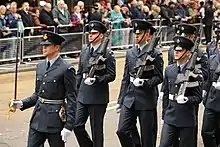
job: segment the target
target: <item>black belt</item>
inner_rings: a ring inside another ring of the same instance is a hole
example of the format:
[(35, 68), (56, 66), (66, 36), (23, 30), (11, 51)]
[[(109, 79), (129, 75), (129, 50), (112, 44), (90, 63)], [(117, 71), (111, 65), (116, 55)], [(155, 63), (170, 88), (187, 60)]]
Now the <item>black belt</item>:
[(41, 103), (46, 104), (63, 104), (64, 102), (64, 100), (51, 100), (40, 97), (38, 99)]

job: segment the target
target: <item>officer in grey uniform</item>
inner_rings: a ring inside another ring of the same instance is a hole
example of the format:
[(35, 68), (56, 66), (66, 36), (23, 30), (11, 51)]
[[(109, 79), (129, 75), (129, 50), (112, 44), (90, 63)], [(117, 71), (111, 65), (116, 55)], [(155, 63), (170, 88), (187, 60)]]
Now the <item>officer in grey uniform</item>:
[[(103, 133), (103, 121), (106, 110), (107, 105), (109, 101), (109, 83), (115, 80), (116, 74), (116, 66), (114, 54), (111, 50), (102, 47), (102, 40), (107, 29), (102, 22), (96, 21), (90, 21), (89, 26), (88, 24), (89, 30), (89, 37), (90, 45), (81, 51), (78, 70), (77, 73), (77, 86), (78, 90), (77, 99), (77, 105), (76, 116), (75, 127), (74, 131), (80, 147), (103, 147), (104, 140)], [(86, 130), (85, 129), (85, 125), (87, 121), (88, 117), (90, 117), (90, 121), (92, 133), (92, 141), (90, 138)], [(94, 65), (93, 64), (91, 59), (102, 56), (105, 60)], [(89, 74), (94, 67), (95, 66), (97, 70), (94, 71), (94, 77), (90, 77)]]
[(22, 111), (35, 106), (30, 122), (30, 125), (28, 139), (28, 147), (38, 147), (44, 143), (47, 138), (50, 146), (51, 147), (64, 147), (64, 143), (67, 141), (67, 137), (71, 134), (75, 119), (76, 99), (76, 79), (75, 70), (72, 66), (68, 64), (59, 56), (59, 52), (61, 48), (61, 44), (66, 40), (62, 36), (48, 31), (43, 31), (43, 41), (40, 43), (43, 47), (43, 55), (47, 57), (45, 61), (42, 62), (37, 65), (36, 74), (36, 79), (35, 92), (29, 97), (23, 100), (16, 100), (11, 102), (10, 106), (14, 108), (18, 108)]
[[(200, 49), (198, 49), (198, 56), (196, 62), (196, 68), (201, 70), (203, 75), (203, 80), (206, 81), (207, 81), (208, 77), (208, 68), (207, 59), (208, 61), (206, 54)], [(184, 36), (192, 40), (194, 40), (196, 31), (197, 30), (196, 27), (193, 26), (189, 24), (188, 24), (183, 23), (178, 25), (178, 29), (177, 34)], [(168, 103), (168, 101), (167, 100), (163, 100), (163, 107), (162, 118), (165, 112), (165, 108), (167, 107)], [(170, 65), (171, 64), (176, 62), (174, 58), (174, 50), (172, 50), (172, 55), (169, 55), (173, 57), (169, 59), (172, 61), (168, 61)], [(196, 108), (196, 112), (197, 116), (196, 118), (198, 118), (198, 116), (199, 104)], [(195, 133), (195, 138), (196, 144), (195, 142), (195, 147), (197, 146), (197, 133)], [(196, 129), (195, 132), (198, 132), (198, 125), (196, 125)], [(163, 96), (163, 91), (164, 85), (163, 85), (161, 90)], [(204, 90), (203, 92), (203, 96), (205, 96), (206, 92)], [(177, 145), (175, 145), (175, 147), (179, 146)], [(198, 122), (198, 119), (197, 120)]]
[[(220, 82), (219, 78), (220, 72), (220, 39), (219, 39), (215, 42), (217, 42), (217, 49), (218, 53), (211, 56), (210, 55), (209, 62), (209, 76), (208, 83), (206, 89), (208, 93), (206, 99), (204, 99), (204, 103), (205, 107), (203, 119), (202, 131), (202, 135), (204, 146), (205, 147), (214, 147), (218, 146), (219, 142), (220, 119), (220, 102), (219, 98), (220, 94)], [(216, 31), (218, 32), (216, 33), (220, 33), (220, 29)]]
[(178, 95), (179, 89), (182, 82), (177, 82), (177, 78), (182, 74), (184, 74), (186, 69), (187, 63), (191, 55), (190, 51), (195, 44), (189, 39), (185, 37), (181, 36), (175, 36), (174, 41), (175, 47), (174, 56), (177, 63), (172, 64), (167, 66), (165, 70), (164, 83), (163, 81), (164, 87), (164, 92), (163, 99), (168, 101), (166, 108), (165, 106), (164, 122), (161, 136), (160, 145), (159, 147), (168, 147), (174, 144), (177, 138), (180, 138), (179, 143), (179, 147), (194, 147), (195, 139), (195, 134), (194, 136), (195, 131), (196, 119), (195, 108), (202, 100), (202, 91), (201, 87), (202, 79), (202, 74), (201, 70), (194, 69), (193, 73), (195, 76), (189, 78), (188, 84), (184, 95)]
[[(156, 111), (157, 104), (158, 90), (157, 86), (163, 81), (163, 64), (162, 53), (158, 50), (156, 48), (150, 51), (148, 42), (151, 38), (150, 31), (153, 29), (152, 24), (144, 20), (135, 19), (131, 22), (133, 23), (136, 42), (139, 46), (128, 50), (126, 54), (124, 73), (122, 81), (121, 86), (119, 97), (119, 104), (122, 105), (120, 114), (118, 127), (117, 134), (119, 138), (122, 147), (133, 147), (135, 143), (133, 137), (134, 126), (136, 125), (136, 121), (137, 117), (139, 118), (141, 134), (141, 143), (142, 147), (156, 147), (157, 122), (157, 109)], [(135, 78), (138, 69), (137, 60), (142, 59), (146, 54), (154, 60), (147, 60), (145, 68), (141, 77)]]

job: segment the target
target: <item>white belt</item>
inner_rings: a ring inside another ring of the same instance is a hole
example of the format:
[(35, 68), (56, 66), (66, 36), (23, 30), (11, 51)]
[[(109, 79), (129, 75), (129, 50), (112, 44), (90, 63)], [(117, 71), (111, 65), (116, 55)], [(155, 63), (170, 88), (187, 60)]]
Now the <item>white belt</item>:
[(173, 100), (172, 101), (174, 100), (174, 95), (170, 94), (169, 95), (169, 100)]
[[(133, 83), (135, 79), (135, 78), (130, 76), (130, 82), (132, 82)], [(143, 79), (144, 81), (148, 81), (150, 79)]]

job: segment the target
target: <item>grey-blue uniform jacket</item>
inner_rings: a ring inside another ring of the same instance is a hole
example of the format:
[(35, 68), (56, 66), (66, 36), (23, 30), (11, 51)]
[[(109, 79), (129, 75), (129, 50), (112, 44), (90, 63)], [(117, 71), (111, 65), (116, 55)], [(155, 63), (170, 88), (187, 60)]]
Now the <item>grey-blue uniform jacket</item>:
[[(163, 105), (164, 113), (164, 118), (163, 118), (165, 123), (168, 124), (178, 127), (191, 127), (195, 126), (196, 123), (195, 106), (199, 104), (202, 100), (202, 87), (201, 89), (202, 78), (194, 79), (196, 78), (190, 78), (189, 82), (194, 82), (199, 85), (189, 86), (186, 88), (185, 95), (188, 99), (188, 101), (184, 104), (178, 104), (175, 98), (178, 93), (180, 86), (180, 84), (175, 84), (176, 79), (178, 74), (178, 68), (176, 63), (173, 64), (169, 65), (168, 65), (165, 70), (165, 76), (163, 84), (164, 86), (163, 93), (164, 91), (163, 100), (167, 101), (167, 105)], [(186, 72), (185, 71), (185, 68), (184, 67), (182, 73)], [(201, 74), (200, 72), (200, 76), (202, 76)]]
[[(198, 49), (198, 55), (196, 63), (196, 68), (201, 70), (203, 75), (203, 77), (205, 82), (208, 78), (208, 62), (207, 64), (208, 60), (207, 55), (204, 53), (203, 52), (201, 49)], [(168, 51), (168, 65), (172, 64), (176, 62), (174, 58), (174, 46), (171, 46)]]
[[(60, 56), (52, 65), (48, 70), (46, 70), (47, 66), (47, 61), (42, 62), (37, 65), (36, 74), (36, 80), (35, 91), (31, 97), (22, 100), (23, 104), (22, 110), (28, 109), (33, 106), (35, 106), (30, 122), (30, 127), (40, 132), (53, 133), (59, 133), (62, 129), (64, 127), (70, 130), (72, 130), (74, 123), (75, 119), (76, 99), (76, 80), (75, 69), (71, 66), (66, 63)], [(38, 98), (42, 98), (50, 100), (60, 100), (67, 101), (66, 108), (67, 121), (64, 123), (60, 120), (59, 113), (61, 106), (60, 104), (48, 104), (44, 103)]]
[[(91, 67), (89, 65), (90, 53), (89, 46), (81, 51), (80, 57), (78, 70), (77, 73), (77, 90), (78, 88), (77, 101), (78, 101), (83, 104), (107, 104), (109, 101), (109, 83), (115, 80), (116, 74), (116, 66), (114, 54), (111, 50), (107, 49), (106, 55), (105, 57), (106, 59), (103, 65), (107, 68), (95, 72), (96, 80), (94, 84), (89, 86), (84, 83), (85, 77), (85, 75), (89, 72)], [(100, 45), (97, 50), (96, 49), (92, 55), (94, 57), (98, 55), (98, 54), (102, 55), (104, 51), (100, 50)]]
[(209, 77), (207, 88), (206, 90), (208, 91), (208, 95), (204, 101), (205, 107), (216, 111), (220, 112), (220, 98), (219, 100), (220, 94), (220, 90), (215, 89), (214, 85), (213, 87), (212, 84), (212, 83), (217, 81), (219, 77), (220, 73), (220, 71), (216, 72), (216, 68), (220, 65), (220, 53), (218, 53), (216, 54), (211, 56), (209, 60), (209, 68), (210, 72)]
[(139, 87), (135, 87), (131, 81), (131, 78), (133, 78), (135, 72), (138, 72), (135, 68), (137, 59), (143, 57), (143, 56), (147, 51), (148, 44), (142, 50), (140, 54), (138, 54), (138, 52), (137, 47), (127, 50), (126, 55), (125, 65), (124, 69), (124, 73), (121, 85), (120, 93), (118, 99), (118, 104), (123, 105), (127, 106), (125, 107), (130, 108), (134, 105), (135, 110), (152, 110), (156, 108), (157, 104), (158, 94), (158, 90), (157, 86), (163, 81), (163, 64), (162, 53), (157, 49), (155, 49), (150, 53), (151, 57), (155, 58), (153, 62), (146, 64), (153, 65), (153, 69), (148, 71), (144, 71), (142, 77), (139, 78), (145, 79), (149, 79), (145, 81), (143, 86)]

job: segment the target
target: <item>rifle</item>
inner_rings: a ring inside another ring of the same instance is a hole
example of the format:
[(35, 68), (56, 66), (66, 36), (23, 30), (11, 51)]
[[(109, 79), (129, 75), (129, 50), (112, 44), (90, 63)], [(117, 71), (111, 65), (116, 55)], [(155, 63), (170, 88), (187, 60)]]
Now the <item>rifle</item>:
[(157, 32), (154, 32), (154, 33), (151, 40), (150, 41), (148, 48), (147, 53), (144, 54), (143, 58), (138, 58), (137, 60), (135, 69), (137, 69), (137, 74), (136, 72), (135, 78), (141, 78), (143, 73), (145, 69), (150, 68), (151, 68), (152, 65), (147, 66), (148, 61), (152, 62), (155, 58), (151, 57), (150, 53), (154, 51), (154, 49), (157, 45), (160, 39), (160, 35), (162, 31), (161, 27), (158, 27), (160, 28), (155, 31)]
[[(175, 82), (175, 84), (177, 84), (181, 83), (181, 85), (178, 92), (178, 96), (180, 95), (184, 95), (187, 87), (190, 76), (193, 76), (194, 75), (193, 71), (194, 71), (197, 58), (198, 54), (198, 48), (200, 43), (201, 37), (202, 36), (199, 36), (195, 39), (194, 46), (191, 52), (192, 52), (192, 54), (190, 58), (188, 63), (187, 64), (186, 69), (184, 74), (178, 74), (177, 78)], [(202, 24), (200, 24), (200, 27), (197, 33), (201, 35), (202, 28)]]
[(101, 70), (105, 68), (105, 65), (100, 65), (100, 63), (104, 63), (106, 59), (105, 57), (106, 57), (107, 48), (109, 43), (110, 39), (109, 37), (112, 31), (112, 25), (110, 22), (109, 27), (109, 31), (107, 31), (104, 35), (104, 37), (100, 46), (98, 50), (104, 53), (102, 55), (100, 54), (94, 57), (90, 57), (89, 62), (89, 66), (91, 67), (87, 76), (88, 77), (93, 78), (96, 71), (97, 71)]

